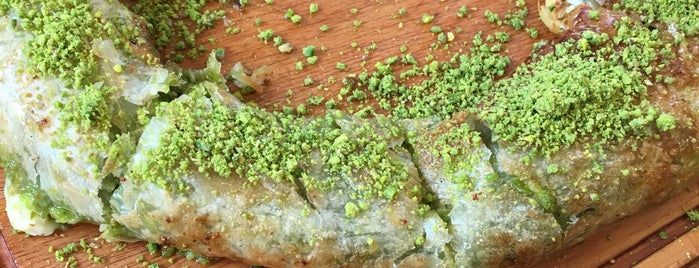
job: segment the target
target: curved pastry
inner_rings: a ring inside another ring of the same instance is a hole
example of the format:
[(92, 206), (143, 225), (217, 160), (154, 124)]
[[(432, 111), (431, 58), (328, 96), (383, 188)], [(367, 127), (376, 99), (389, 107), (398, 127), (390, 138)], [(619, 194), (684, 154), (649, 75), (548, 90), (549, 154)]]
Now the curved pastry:
[[(630, 1), (617, 2), (631, 11), (659, 14), (660, 23), (601, 8), (613, 4), (568, 6), (547, 2), (541, 13), (555, 20), (546, 24), (567, 37), (540, 49), (512, 75), (488, 85), (468, 111), (455, 112), (446, 119), (402, 119), (378, 115), (369, 119), (336, 111), (314, 118), (301, 118), (245, 106), (229, 93), (214, 52), (205, 70), (187, 70), (159, 64), (151, 52), (141, 20), (116, 1), (75, 1), (69, 5), (62, 1), (0, 1), (0, 128), (2, 163), (6, 171), (7, 210), (14, 228), (35, 235), (47, 235), (63, 225), (84, 222), (101, 224), (104, 237), (114, 240), (144, 240), (195, 251), (209, 256), (224, 257), (272, 267), (307, 266), (491, 267), (531, 263), (553, 250), (574, 243), (591, 230), (667, 197), (697, 175), (697, 103), (694, 55), (699, 53), (691, 20), (672, 24), (662, 6), (636, 5)], [(50, 16), (68, 15), (78, 18), (54, 27)], [(467, 63), (469, 54), (459, 59)]]

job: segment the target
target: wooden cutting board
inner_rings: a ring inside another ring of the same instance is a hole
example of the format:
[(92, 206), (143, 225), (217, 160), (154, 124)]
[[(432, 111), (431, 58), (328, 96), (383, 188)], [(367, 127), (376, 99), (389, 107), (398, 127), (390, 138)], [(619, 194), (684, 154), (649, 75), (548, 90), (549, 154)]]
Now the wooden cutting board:
[[(337, 97), (341, 78), (351, 73), (357, 74), (363, 70), (361, 62), (366, 61), (367, 70), (371, 72), (373, 63), (401, 53), (400, 48), (404, 44), (420, 63), (425, 63), (424, 57), (429, 54), (440, 60), (448, 60), (454, 52), (467, 51), (472, 36), (479, 31), (490, 33), (501, 31), (512, 33), (512, 38), (506, 47), (513, 61), (511, 66), (516, 66), (527, 58), (534, 42), (554, 39), (539, 20), (535, 1), (526, 2), (530, 13), (527, 20), (528, 26), (538, 30), (540, 38), (534, 39), (524, 32), (513, 32), (510, 27), (502, 27), (486, 22), (484, 12), (488, 10), (504, 15), (509, 10), (514, 9), (514, 1), (421, 1), (417, 0), (371, 1), (318, 1), (319, 13), (309, 14), (309, 1), (277, 1), (270, 6), (259, 0), (251, 0), (249, 5), (240, 10), (229, 4), (226, 8), (228, 26), (219, 21), (216, 26), (205, 31), (198, 41), (209, 49), (224, 48), (226, 53), (222, 67), (225, 73), (238, 61), (251, 69), (266, 65), (270, 75), (263, 92), (244, 96), (245, 100), (254, 102), (263, 107), (273, 109), (305, 103), (309, 96), (322, 96), (328, 99)], [(693, 184), (669, 199), (638, 214), (620, 220), (598, 230), (582, 243), (552, 254), (548, 259), (537, 265), (543, 267), (593, 267), (605, 265), (627, 267), (635, 263), (647, 267), (674, 267), (689, 264), (699, 255), (699, 232), (692, 230), (694, 224), (683, 217), (684, 212), (699, 205), (699, 185)], [(88, 261), (85, 251), (75, 254), (82, 267), (97, 266), (120, 267), (141, 265), (136, 260), (142, 255), (146, 261), (159, 263), (161, 267), (200, 266), (179, 256), (170, 263), (168, 258), (149, 255), (143, 243), (128, 244), (123, 250), (115, 250), (116, 244), (100, 240), (97, 226), (79, 225), (46, 237), (27, 237), (23, 234), (13, 233), (6, 212), (1, 213), (0, 265), (4, 267), (62, 267), (48, 251), (49, 246), (62, 249), (66, 244), (84, 239), (95, 247), (95, 255), (103, 257), (107, 261), (98, 265)], [(258, 31), (271, 29), (296, 48), (289, 54), (282, 54), (271, 43), (266, 45), (257, 38)], [(436, 41), (436, 35), (430, 32), (431, 26), (439, 26), (446, 32), (453, 32), (455, 36), (448, 49), (431, 49), (430, 45)], [(309, 45), (316, 46), (319, 59), (315, 65), (306, 64), (303, 70), (297, 71), (294, 64), (307, 58), (302, 54), (302, 48)], [(302, 16), (301, 24), (294, 24), (282, 18), (289, 7)], [(247, 265), (226, 260), (214, 261), (210, 267), (245, 267)], [(198, 68), (205, 65), (206, 54), (198, 59), (185, 61), (184, 66)], [(457, 18), (456, 13), (460, 6), (468, 7), (471, 18)], [(419, 21), (424, 13), (435, 15), (433, 23), (424, 24)], [(338, 100), (339, 109), (350, 110), (359, 108)], [(309, 106), (313, 114), (323, 114), (325, 106)], [(336, 62), (344, 62), (350, 70), (344, 73), (336, 68)], [(316, 83), (312, 86), (303, 86), (301, 81), (310, 76)], [(239, 34), (225, 34), (226, 27), (241, 29)], [(329, 31), (319, 31), (320, 25), (329, 25)], [(366, 50), (372, 43), (376, 44), (377, 50)], [(663, 240), (658, 234), (663, 231), (669, 236)], [(4, 176), (0, 176), (0, 187), (4, 186)], [(404, 17), (398, 13), (403, 7), (406, 11)], [(4, 196), (0, 201), (0, 208), (5, 206)], [(328, 82), (331, 75), (339, 82)], [(355, 27), (355, 21), (362, 25)]]

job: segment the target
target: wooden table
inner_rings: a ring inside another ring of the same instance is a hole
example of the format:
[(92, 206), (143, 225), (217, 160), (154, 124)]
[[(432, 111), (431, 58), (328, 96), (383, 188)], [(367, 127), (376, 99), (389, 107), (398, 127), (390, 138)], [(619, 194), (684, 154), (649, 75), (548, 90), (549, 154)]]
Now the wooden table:
[[(226, 34), (224, 22), (219, 21), (215, 27), (204, 32), (198, 41), (209, 49), (221, 47), (227, 52), (223, 62), (224, 74), (238, 61), (251, 69), (266, 65), (271, 74), (263, 92), (246, 95), (244, 99), (269, 109), (279, 109), (283, 106), (295, 107), (311, 96), (323, 96), (326, 100), (337, 97), (342, 77), (362, 71), (361, 61), (366, 61), (367, 70), (371, 72), (373, 63), (401, 53), (400, 48), (404, 44), (420, 63), (425, 63), (424, 57), (430, 53), (438, 60), (448, 60), (454, 52), (467, 51), (472, 36), (479, 31), (489, 33), (504, 31), (512, 33), (512, 39), (506, 47), (513, 61), (511, 66), (516, 66), (527, 58), (534, 42), (544, 39), (554, 39), (539, 20), (535, 1), (528, 1), (527, 6), (530, 12), (527, 20), (528, 26), (538, 30), (539, 38), (533, 39), (525, 31), (513, 32), (510, 27), (500, 27), (487, 22), (483, 15), (486, 9), (501, 14), (514, 7), (514, 1), (421, 1), (417, 0), (373, 1), (318, 1), (319, 13), (309, 14), (309, 1), (276, 1), (270, 6), (259, 0), (253, 1), (241, 11), (229, 5), (226, 20), (231, 28), (241, 29), (239, 34)], [(644, 267), (664, 267), (681, 266), (692, 262), (699, 254), (699, 232), (692, 230), (694, 224), (683, 218), (684, 212), (699, 205), (699, 185), (694, 184), (669, 199), (637, 215), (622, 219), (598, 230), (582, 243), (552, 254), (548, 259), (537, 265), (543, 267), (592, 267), (605, 265), (627, 267), (635, 262)], [(198, 265), (179, 256), (171, 265), (166, 258), (148, 255), (143, 243), (128, 244), (124, 250), (114, 250), (115, 244), (102, 241), (96, 226), (79, 225), (46, 237), (26, 237), (12, 232), (6, 213), (0, 215), (3, 236), (0, 240), (0, 265), (7, 267), (62, 267), (47, 250), (50, 246), (61, 248), (70, 243), (85, 239), (96, 247), (95, 254), (104, 258), (107, 262), (93, 266), (124, 267), (140, 265), (135, 260), (142, 255), (148, 262), (157, 262), (162, 266), (178, 267), (186, 265), (194, 268)], [(282, 54), (271, 44), (264, 44), (257, 38), (258, 30), (272, 29), (295, 47), (291, 54)], [(439, 26), (446, 32), (451, 31), (456, 35), (448, 49), (429, 49), (437, 37), (429, 31), (431, 26)], [(306, 64), (303, 70), (297, 71), (294, 64), (307, 58), (302, 54), (302, 48), (314, 44), (319, 60), (315, 65)], [(299, 25), (282, 18), (288, 8), (303, 16)], [(246, 265), (221, 259), (209, 267), (245, 267)], [(457, 18), (456, 13), (461, 5), (469, 7), (472, 18)], [(205, 55), (196, 60), (189, 60), (183, 64), (189, 67), (203, 67), (206, 59)], [(93, 265), (84, 252), (76, 255), (82, 267)], [(424, 13), (435, 15), (433, 23), (424, 24), (419, 21)], [(359, 108), (337, 100), (339, 109), (350, 110)], [(317, 107), (309, 105), (312, 114), (322, 114), (325, 109), (322, 105)], [(310, 76), (317, 82), (312, 86), (302, 86), (302, 80)], [(343, 72), (336, 68), (336, 62), (346, 63), (350, 71)], [(365, 53), (365, 49), (373, 43), (379, 48)], [(661, 231), (667, 232), (668, 238), (662, 239), (657, 235)], [(330, 27), (326, 33), (318, 29), (324, 24)], [(407, 11), (403, 17), (398, 13), (402, 7)], [(0, 197), (0, 208), (5, 206), (5, 199)], [(337, 82), (327, 82), (332, 75)], [(361, 25), (355, 28), (354, 21), (360, 21)], [(209, 37), (215, 38), (215, 43), (209, 41)], [(356, 13), (349, 12), (354, 8), (358, 9)], [(4, 180), (0, 180), (0, 186), (4, 186)], [(260, 22), (258, 27), (255, 22), (257, 18)], [(457, 33), (458, 26), (463, 32)]]

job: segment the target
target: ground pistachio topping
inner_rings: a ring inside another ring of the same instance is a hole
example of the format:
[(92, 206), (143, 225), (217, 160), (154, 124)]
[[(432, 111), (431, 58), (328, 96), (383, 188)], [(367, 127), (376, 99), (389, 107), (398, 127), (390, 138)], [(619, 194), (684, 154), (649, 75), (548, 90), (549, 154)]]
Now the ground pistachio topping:
[(63, 110), (62, 116), (65, 121), (75, 123), (83, 131), (87, 131), (93, 127), (102, 131), (108, 131), (111, 126), (111, 113), (110, 96), (114, 91), (114, 87), (105, 86), (100, 83), (85, 86), (83, 90), (78, 92), (77, 95), (69, 99), (65, 105), (59, 102), (54, 103)]
[(617, 35), (611, 37), (607, 34), (588, 31), (582, 32), (579, 39), (572, 39), (555, 45), (552, 53), (536, 56), (531, 63), (520, 66), (512, 77), (499, 81), (495, 86), (494, 94), (480, 114), (502, 139), (547, 155), (569, 145), (587, 138), (603, 143), (619, 140), (626, 137), (645, 135), (650, 127), (656, 125), (662, 131), (674, 128), (674, 119), (669, 115), (661, 115), (659, 109), (651, 105), (647, 99), (647, 83), (664, 81), (661, 76), (653, 77), (666, 63), (663, 55), (671, 57), (671, 53), (664, 53), (666, 46), (657, 32), (623, 17), (616, 24)]
[[(417, 68), (415, 59), (409, 54), (405, 54), (400, 58), (394, 57), (375, 64), (376, 70), (371, 73), (360, 73), (355, 79), (343, 81), (345, 85), (339, 92), (343, 95), (352, 93), (348, 100), (359, 100), (364, 99), (355, 97), (365, 93), (359, 88), (365, 87), (377, 100), (381, 108), (391, 112), (393, 116), (400, 119), (407, 118), (423, 118), (437, 115), (442, 118), (448, 118), (456, 112), (467, 110), (477, 106), (491, 89), (494, 84), (495, 79), (502, 76), (510, 62), (510, 58), (501, 54), (502, 43), (495, 40), (495, 36), (489, 36), (484, 41), (481, 34), (476, 34), (472, 41), (473, 46), (467, 54), (455, 54), (449, 62), (432, 61), (421, 68)], [(392, 65), (399, 62), (416, 67), (398, 75), (394, 74)], [(426, 79), (415, 85), (407, 85), (400, 82), (413, 76), (422, 76)]]
[[(188, 187), (180, 178), (186, 177), (193, 168), (203, 173), (227, 177), (237, 175), (251, 183), (257, 183), (260, 179), (294, 183), (298, 180), (308, 189), (333, 190), (343, 184), (355, 185), (354, 192), (348, 194), (358, 200), (374, 197), (394, 198), (397, 192), (403, 188), (408, 175), (406, 166), (392, 155), (389, 141), (402, 135), (400, 129), (378, 119), (373, 123), (367, 120), (351, 120), (338, 111), (329, 111), (325, 117), (305, 119), (279, 113), (269, 113), (247, 106), (233, 109), (207, 97), (205, 86), (200, 84), (187, 96), (171, 103), (163, 104), (157, 109), (156, 116), (172, 123), (163, 134), (159, 146), (147, 152), (146, 163), (136, 171), (135, 178), (156, 183), (165, 189), (177, 191), (187, 191)], [(317, 167), (323, 168), (318, 175)]]
[(670, 25), (670, 27), (674, 27), (686, 36), (694, 36), (699, 34), (699, 3), (695, 0), (679, 0), (657, 1), (625, 0), (621, 0), (621, 4), (627, 9), (642, 14), (641, 20), (647, 23), (662, 22)]
[(469, 190), (473, 189), (473, 183), (472, 172), (475, 172), (474, 167), (482, 161), (485, 155), (483, 151), (475, 149), (481, 144), (481, 138), (480, 133), (472, 129), (468, 123), (462, 123), (457, 126), (450, 124), (447, 125), (448, 131), (438, 137), (433, 149), (433, 154), (440, 157), (444, 163), (443, 171), (450, 180), (461, 188), (460, 190)]
[[(153, 37), (156, 49), (161, 50), (174, 43), (176, 51), (182, 51), (188, 49), (187, 55), (191, 58), (196, 58), (207, 49), (202, 50), (197, 46), (196, 41), (197, 36), (206, 29), (213, 27), (215, 23), (223, 18), (227, 13), (223, 10), (205, 10), (204, 8), (208, 1), (190, 0), (137, 0), (129, 7), (133, 12), (145, 18), (148, 23), (147, 28)], [(184, 56), (178, 52), (174, 55), (165, 55), (166, 58), (178, 61), (182, 61)], [(188, 25), (185, 19), (187, 19), (193, 23), (193, 28)]]
[(694, 209), (690, 209), (690, 210), (686, 212), (686, 214), (689, 220), (693, 222), (699, 221), (699, 211), (698, 211)]
[(63, 248), (55, 251), (54, 256), (55, 254), (55, 260), (58, 262), (64, 262), (66, 263), (66, 267), (77, 267), (77, 261), (73, 254), (74, 253), (78, 251), (78, 246), (74, 243), (69, 243)]
[(93, 40), (100, 38), (107, 38), (113, 40), (116, 47), (128, 52), (130, 48), (128, 44), (131, 39), (138, 37), (140, 31), (134, 26), (124, 26), (127, 24), (119, 18), (104, 19), (101, 13), (94, 11), (91, 3), (87, 0), (58, 0), (47, 1), (33, 0), (27, 1), (3, 0), (2, 5), (12, 7), (18, 16), (23, 30), (33, 34), (25, 51), (29, 62), (27, 70), (43, 77), (58, 77), (68, 82), (69, 86), (78, 89), (93, 82), (98, 70), (98, 63), (91, 50)]

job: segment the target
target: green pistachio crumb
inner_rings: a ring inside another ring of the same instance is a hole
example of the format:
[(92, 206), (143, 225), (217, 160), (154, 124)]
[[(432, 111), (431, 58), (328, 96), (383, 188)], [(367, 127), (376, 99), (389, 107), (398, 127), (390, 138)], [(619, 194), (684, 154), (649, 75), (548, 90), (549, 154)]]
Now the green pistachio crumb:
[(268, 30), (260, 31), (259, 32), (257, 36), (257, 37), (266, 44), (268, 43), (268, 41), (274, 37), (274, 31), (271, 29), (266, 29)]
[(332, 109), (336, 108), (336, 104), (335, 100), (331, 99), (327, 101), (326, 101), (325, 105), (327, 109)]
[(318, 59), (318, 56), (314, 56), (316, 55), (312, 56), (311, 56), (306, 59), (307, 63), (311, 65), (317, 64), (316, 63)]
[(447, 40), (445, 41), (450, 42), (454, 41), (455, 37), (454, 33), (452, 32), (447, 32), (446, 34)]
[(290, 8), (286, 10), (284, 17), (286, 19), (290, 19), (295, 13), (293, 9)]
[(126, 243), (124, 243), (118, 242), (120, 243), (116, 243), (116, 244), (112, 250), (115, 251), (120, 251), (127, 247)]
[(150, 242), (146, 244), (146, 247), (150, 255), (153, 255), (157, 253), (161, 246), (156, 243), (155, 243)]
[(675, 122), (675, 118), (671, 115), (669, 115), (664, 113), (660, 115), (659, 115), (657, 119), (656, 120), (656, 125), (660, 131), (668, 131), (673, 129), (676, 127)]
[(225, 50), (222, 48), (218, 48), (214, 50), (215, 58), (220, 61), (221, 59), (222, 61), (225, 56)]
[(278, 48), (278, 49), (280, 52), (285, 54), (290, 53), (293, 49), (293, 45), (292, 45), (289, 43), (282, 43)]
[(312, 96), (307, 99), (307, 103), (311, 104), (312, 105), (317, 106), (321, 104), (323, 102), (324, 98), (325, 97), (319, 96)]
[(504, 32), (496, 32), (495, 35), (496, 40), (497, 40), (502, 43), (505, 43), (509, 41), (510, 39), (510, 35)]
[(347, 71), (348, 69), (346, 65), (347, 64), (345, 64), (341, 62), (337, 62), (336, 64), (336, 68), (339, 70), (343, 71)]
[(330, 28), (329, 25), (325, 24), (321, 25), (319, 29), (320, 29), (321, 32), (327, 32), (329, 29)]
[(535, 28), (526, 28), (526, 32), (530, 35), (530, 37), (534, 39), (538, 38), (538, 30)]
[(699, 211), (693, 209), (688, 211), (687, 210), (686, 214), (688, 217), (690, 221), (694, 222), (699, 221)]
[(191, 251), (186, 251), (185, 250), (184, 255), (186, 259), (192, 261), (190, 260), (195, 260), (196, 256), (196, 253), (195, 253)]
[(309, 6), (309, 10), (310, 14), (313, 14), (318, 12), (319, 8), (319, 7), (318, 3), (311, 3)]
[(622, 176), (628, 176), (630, 174), (630, 170), (628, 169), (622, 169), (620, 172)]
[(280, 36), (275, 36), (273, 39), (273, 45), (277, 47), (281, 46), (284, 42), (282, 37)]
[(225, 32), (228, 34), (236, 34), (240, 33), (240, 28), (236, 27), (230, 28), (232, 27), (229, 27), (225, 29)]
[(116, 73), (122, 73), (124, 70), (124, 66), (120, 64), (115, 64), (113, 67), (113, 71)]
[(307, 114), (309, 112), (308, 109), (305, 104), (298, 104), (296, 108), (296, 113), (301, 116)]
[(353, 25), (355, 28), (360, 26), (362, 25), (362, 21), (360, 20), (354, 20), (353, 23)]
[(398, 191), (399, 190), (393, 187), (387, 187), (382, 193), (384, 198), (389, 199), (387, 200), (391, 200), (397, 195)]
[(499, 22), (500, 20), (499, 16), (498, 14), (493, 12), (489, 10), (486, 10), (484, 14), (484, 15), (488, 21), (488, 22), (495, 23)]
[(303, 52), (304, 56), (309, 57), (314, 56), (316, 48), (315, 46), (311, 45), (310, 45), (303, 48)]
[(74, 262), (74, 257), (70, 255), (78, 251), (77, 245), (74, 243), (69, 243), (63, 248), (55, 251), (54, 253), (56, 261), (61, 262), (63, 262), (67, 260), (67, 263), (71, 263), (72, 258)]
[(432, 15), (428, 13), (424, 13), (421, 18), (421, 22), (424, 24), (428, 24), (431, 23), (434, 19), (434, 15)]
[(457, 13), (457, 17), (462, 18), (463, 18), (468, 15), (468, 8), (466, 6), (462, 6), (458, 9)]
[(293, 23), (298, 24), (301, 22), (302, 18), (303, 17), (297, 14), (295, 14), (290, 17), (290, 21)]
[(345, 214), (347, 218), (353, 218), (357, 216), (360, 211), (360, 209), (355, 203), (351, 202), (347, 202), (345, 205)]
[(443, 32), (439, 32), (437, 36), (437, 40), (439, 44), (442, 44), (447, 42), (447, 37)]
[(303, 82), (303, 86), (310, 86), (314, 84), (315, 83), (313, 79), (314, 78), (309, 77), (305, 77), (307, 78), (304, 78)]

